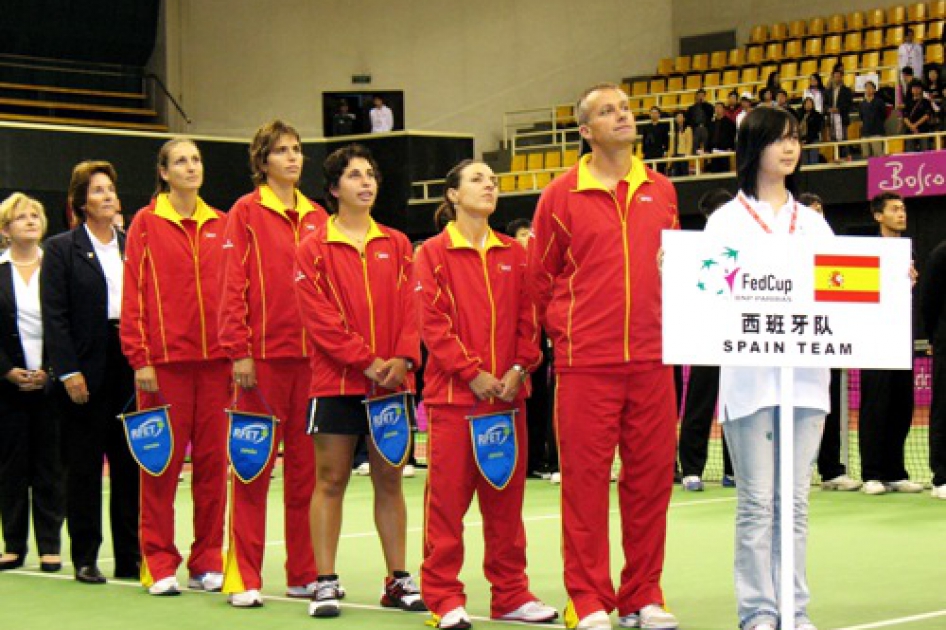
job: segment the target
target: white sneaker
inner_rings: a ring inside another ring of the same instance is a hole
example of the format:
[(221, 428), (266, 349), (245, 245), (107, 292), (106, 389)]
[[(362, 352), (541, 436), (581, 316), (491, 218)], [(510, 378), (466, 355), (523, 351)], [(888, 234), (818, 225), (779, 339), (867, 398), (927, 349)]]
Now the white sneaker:
[(611, 473), (610, 474), (610, 480), (613, 484), (614, 483), (619, 481), (619, 472), (612, 469)]
[(468, 630), (473, 626), (470, 618), (464, 607), (460, 606), (450, 611), (441, 617), (436, 627), (443, 629)]
[(558, 617), (558, 613), (556, 609), (543, 603), (537, 599), (524, 604), (515, 610), (506, 614), (501, 617), (502, 620), (513, 621), (518, 621), (530, 623), (539, 623), (550, 622)]
[(247, 591), (231, 594), (228, 598), (228, 602), (231, 606), (239, 608), (255, 608), (264, 606), (260, 591), (253, 589)]
[(861, 488), (862, 482), (852, 479), (846, 474), (841, 475), (829, 480), (823, 480), (821, 484), (822, 490), (829, 491), (855, 491)]
[(642, 608), (638, 614), (639, 616), (640, 628), (650, 630), (673, 630), (679, 627), (679, 622), (673, 614), (667, 611), (660, 604), (651, 604)]
[(353, 471), (355, 475), (360, 476), (370, 476), (370, 466), (369, 462), (365, 462), (357, 466)]
[(938, 499), (946, 499), (946, 484), (938, 486), (934, 486), (931, 491), (931, 497)]
[(603, 609), (592, 613), (581, 619), (576, 626), (577, 630), (607, 629), (611, 630), (612, 626), (610, 617)]
[(795, 628), (797, 630), (817, 630), (816, 626), (810, 622), (803, 622), (796, 625)]
[(906, 479), (902, 480), (884, 483), (889, 492), (908, 493), (920, 493), (924, 488), (922, 484)]
[[(775, 625), (771, 623), (767, 622), (762, 623), (757, 625), (751, 630), (777, 630)], [(799, 630), (800, 626), (796, 626), (796, 630)]]
[(881, 495), (886, 493), (888, 489), (884, 483), (874, 480), (870, 480), (863, 483), (861, 490), (864, 494), (871, 495)]
[(402, 476), (406, 478), (412, 478), (416, 476), (416, 471), (414, 465), (410, 464), (406, 464), (402, 469)]
[(555, 472), (550, 475), (549, 480), (551, 484), (556, 485), (561, 485), (561, 472)]
[[(291, 586), (287, 587), (286, 596), (291, 598), (300, 599), (309, 599), (315, 594), (318, 583), (316, 580), (306, 585), (298, 586)], [(346, 592), (343, 586), (339, 584), (337, 585), (338, 599), (344, 599)]]
[(700, 492), (704, 490), (704, 485), (700, 477), (695, 475), (688, 475), (690, 476), (683, 477), (681, 481), (681, 486), (684, 491), (696, 492)]
[(339, 585), (338, 580), (325, 580), (317, 582), (308, 609), (309, 615), (313, 617), (336, 617), (340, 615), (339, 594)]
[(214, 572), (209, 572), (190, 577), (188, 581), (188, 588), (195, 590), (201, 590), (209, 592), (220, 592), (222, 588), (224, 577), (222, 573)]
[(181, 593), (179, 585), (175, 576), (168, 576), (170, 577), (163, 578), (153, 583), (148, 589), (148, 594), (156, 596), (173, 596), (180, 595)]

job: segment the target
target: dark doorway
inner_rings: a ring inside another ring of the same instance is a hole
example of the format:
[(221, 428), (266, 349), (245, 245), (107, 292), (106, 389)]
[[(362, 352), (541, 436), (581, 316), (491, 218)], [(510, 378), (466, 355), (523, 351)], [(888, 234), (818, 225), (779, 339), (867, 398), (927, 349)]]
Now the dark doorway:
[(323, 133), (325, 137), (334, 137), (341, 134), (335, 133), (336, 127), (333, 123), (333, 118), (340, 110), (340, 105), (344, 102), (348, 107), (348, 113), (354, 116), (351, 133), (356, 134), (371, 133), (371, 124), (369, 114), (375, 96), (380, 96), (383, 100), (384, 104), (392, 110), (395, 131), (404, 129), (404, 91), (382, 90), (360, 92), (323, 92), (322, 100), (323, 116)]

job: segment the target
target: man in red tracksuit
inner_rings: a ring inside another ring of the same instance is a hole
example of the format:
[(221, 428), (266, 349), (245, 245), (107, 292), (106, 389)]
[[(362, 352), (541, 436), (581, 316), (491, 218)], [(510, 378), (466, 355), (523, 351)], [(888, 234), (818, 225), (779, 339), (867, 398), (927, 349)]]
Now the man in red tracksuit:
[[(310, 374), (308, 355), (312, 346), (293, 302), (295, 253), (300, 240), (326, 222), (327, 213), (295, 188), (301, 178), (303, 158), (298, 132), (279, 120), (260, 127), (249, 150), (256, 190), (238, 200), (228, 215), (220, 312), (220, 342), (232, 363), (240, 410), (275, 415), (279, 420), (275, 439), (284, 441), (284, 477), (286, 568), (290, 596), (309, 598), (317, 576), (309, 532), (309, 507), (314, 481), (314, 452), (305, 430)], [(263, 473), (248, 485), (232, 478), (229, 537), (223, 591), (231, 594), (230, 603), (238, 608), (263, 605), (260, 594), (267, 495), (276, 448)]]
[[(673, 370), (662, 363), (659, 263), (661, 230), (678, 228), (677, 198), (672, 184), (632, 155), (636, 129), (626, 96), (616, 85), (602, 84), (588, 90), (578, 103), (579, 132), (593, 150), (569, 171), (554, 180), (543, 192), (534, 218), (535, 243), (530, 249), (530, 276), (540, 316), (553, 342), (558, 382), (555, 410), (561, 463), (565, 582), (571, 600), (564, 617), (568, 628), (611, 628), (609, 612), (617, 607), (624, 627), (677, 628), (676, 618), (665, 610), (660, 584), (666, 536), (666, 515), (672, 487), (676, 437)], [(616, 592), (609, 573), (608, 512), (610, 470), (616, 446), (622, 462), (619, 494), (625, 564)]]

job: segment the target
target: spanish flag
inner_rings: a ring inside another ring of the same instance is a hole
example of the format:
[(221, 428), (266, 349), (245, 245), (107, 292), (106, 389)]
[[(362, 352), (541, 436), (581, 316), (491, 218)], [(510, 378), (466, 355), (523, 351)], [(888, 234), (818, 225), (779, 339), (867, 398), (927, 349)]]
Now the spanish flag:
[(876, 256), (832, 255), (815, 255), (815, 301), (827, 302), (880, 303), (880, 259)]

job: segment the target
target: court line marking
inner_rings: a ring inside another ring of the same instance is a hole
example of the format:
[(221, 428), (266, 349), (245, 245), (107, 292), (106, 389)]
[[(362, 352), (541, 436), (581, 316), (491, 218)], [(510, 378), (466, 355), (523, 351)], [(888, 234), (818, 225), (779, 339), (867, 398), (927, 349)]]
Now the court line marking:
[(853, 626), (846, 626), (835, 630), (866, 630), (894, 626), (917, 621), (921, 621), (946, 616), (946, 609), (937, 611), (904, 617), (895, 618)]

